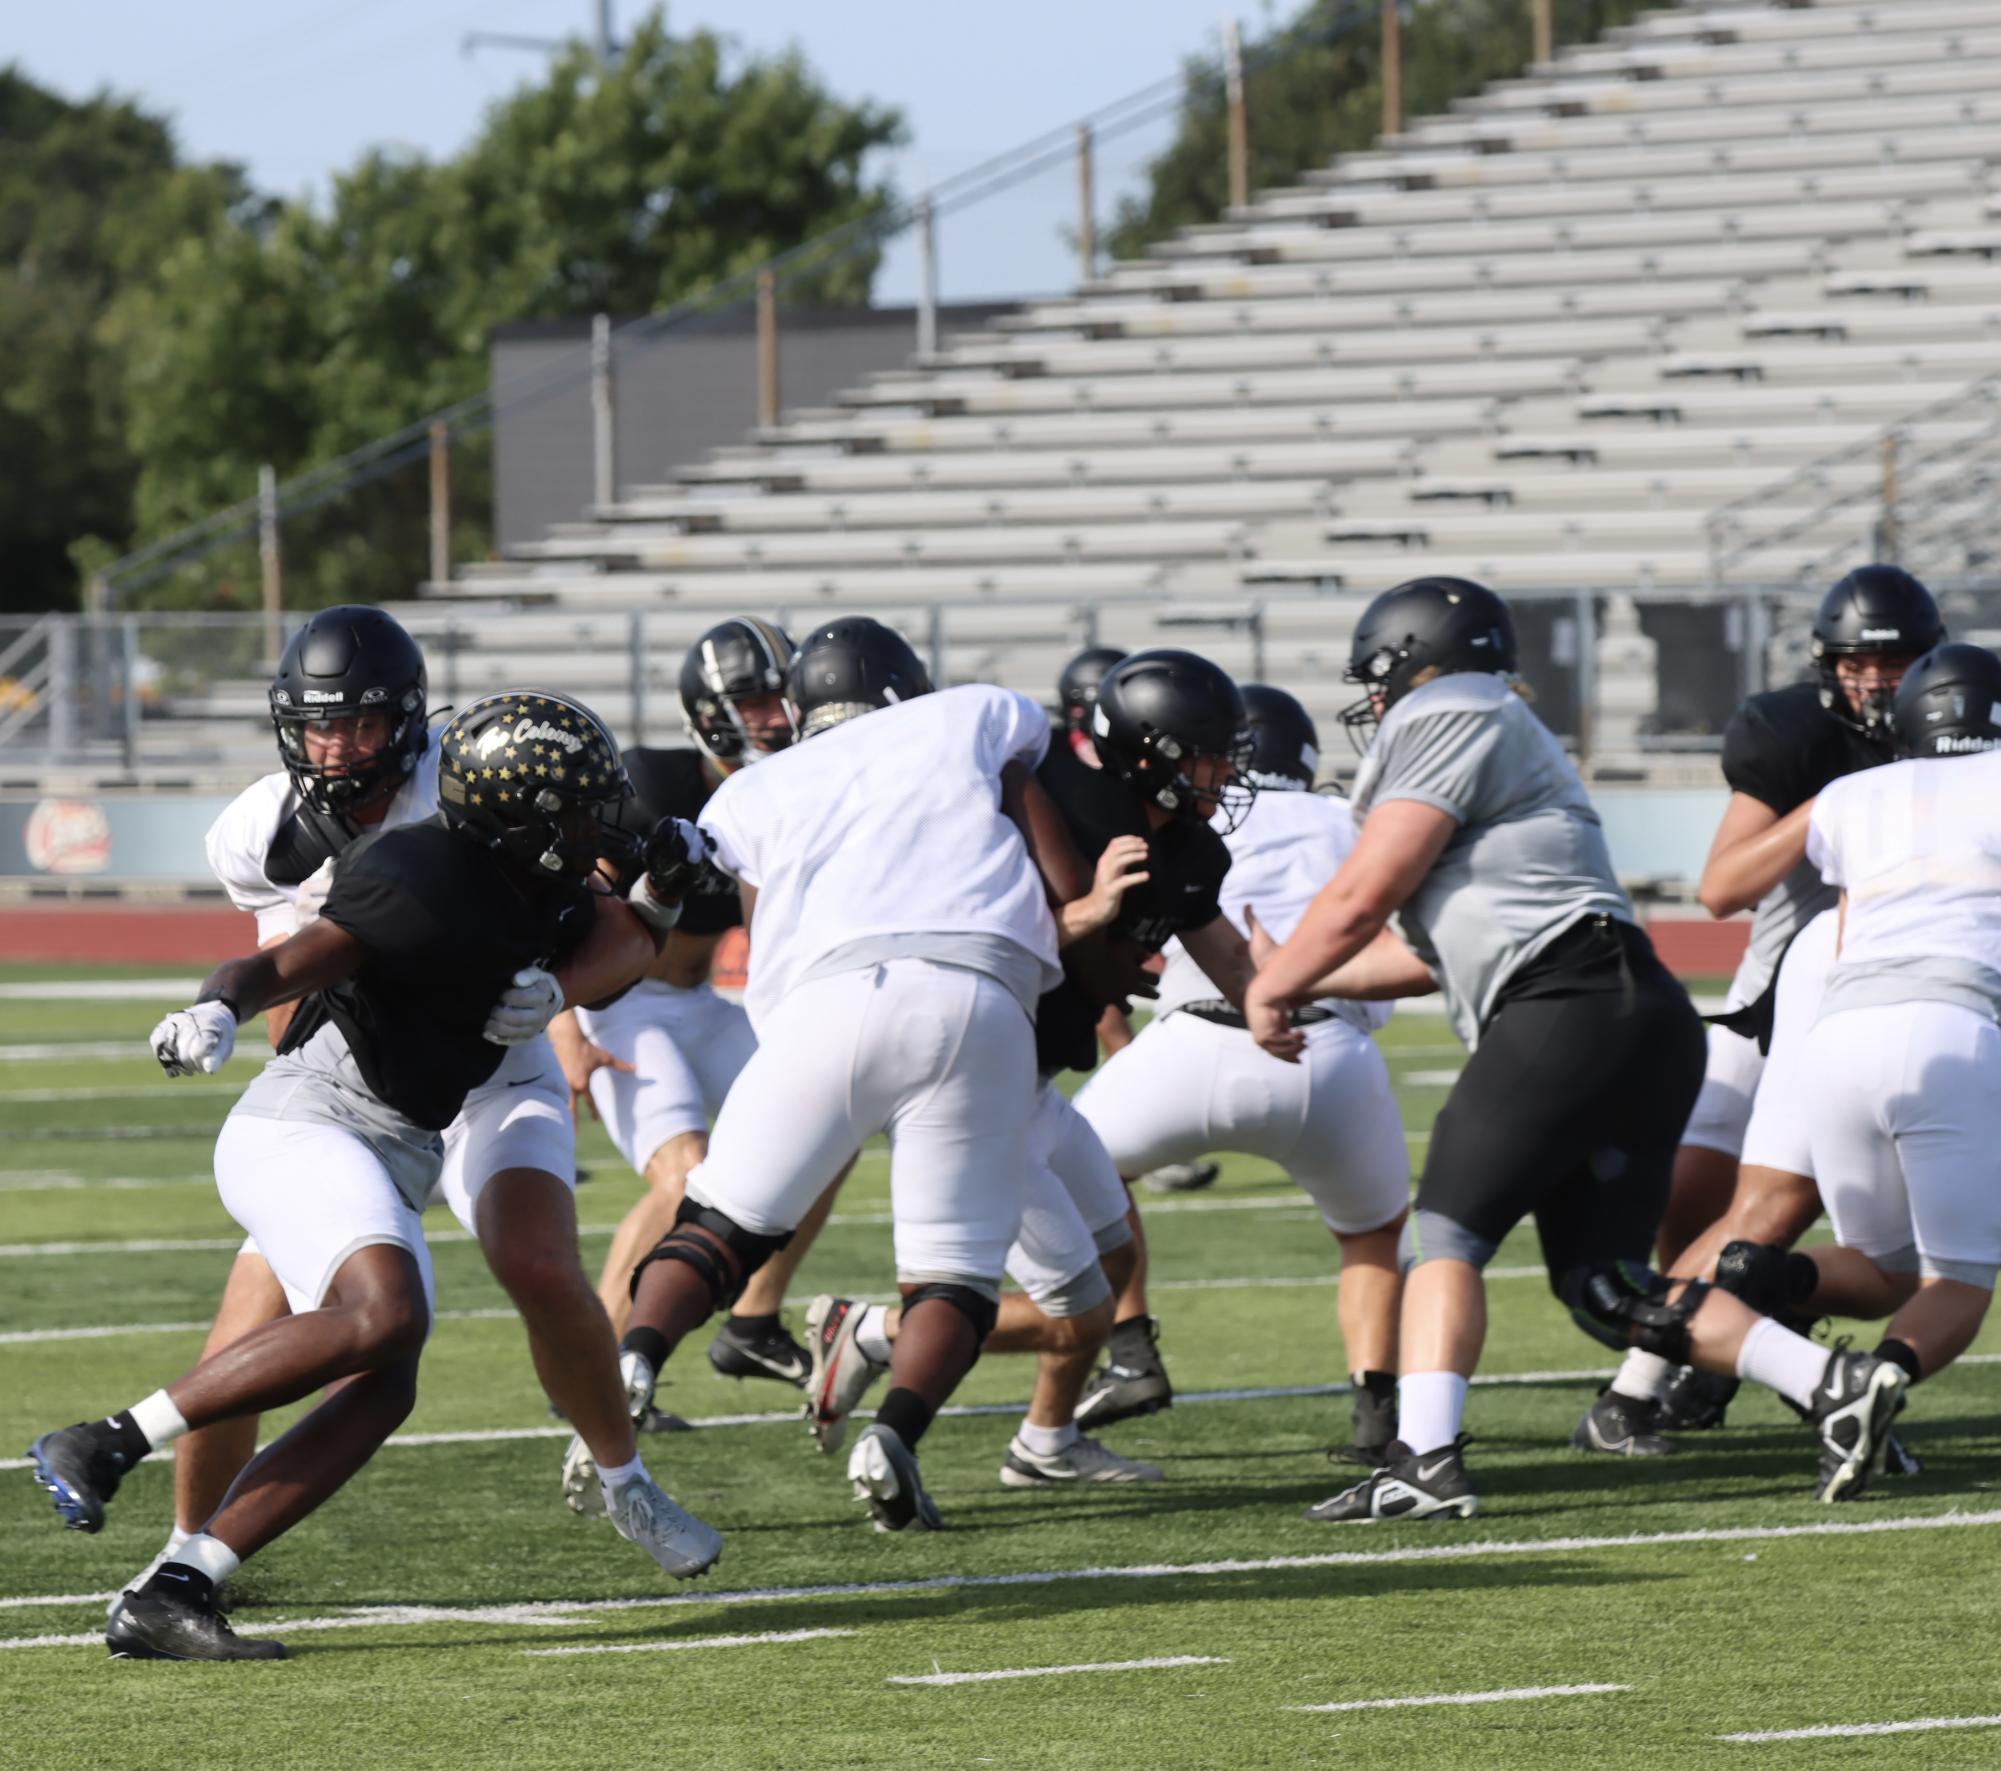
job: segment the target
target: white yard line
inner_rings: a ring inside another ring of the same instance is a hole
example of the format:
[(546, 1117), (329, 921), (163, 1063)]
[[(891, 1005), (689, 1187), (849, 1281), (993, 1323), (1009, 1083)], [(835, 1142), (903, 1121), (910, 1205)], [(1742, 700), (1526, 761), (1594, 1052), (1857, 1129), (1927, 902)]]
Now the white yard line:
[(524, 1654), (530, 1657), (563, 1657), (588, 1655), (644, 1653), (791, 1643), (814, 1640), (848, 1638), (858, 1634), (855, 1630), (826, 1628), (783, 1631), (632, 1643), (579, 1645), (542, 1649), (524, 1649)]
[[(701, 1606), (722, 1606), (1130, 1580), (1196, 1580), (1256, 1573), (1659, 1549), (1687, 1545), (1759, 1542), (2001, 1527), (2001, 1509), (1984, 1511), (1781, 1526), (1722, 1527), (1658, 1533), (1455, 1542), (1381, 1550), (1185, 1563), (1042, 1570), (712, 1592), (698, 1591), (609, 1600), (525, 1602), (503, 1607), (399, 1606), (360, 1607), (343, 1614), (290, 1621), (256, 1619), (252, 1633), (380, 1627), (426, 1621), (537, 1623), (605, 1613)], [(0, 1649), (101, 1644), (101, 1630), (69, 1635), (0, 1639)], [(13, 1601), (16, 1605), (101, 1604), (114, 1595), (107, 1594)]]
[(201, 987), (201, 979), (153, 978), (79, 979), (0, 983), (0, 1001), (170, 1001), (184, 1006)]
[(1067, 1675), (1120, 1672), (1230, 1664), (1229, 1657), (1197, 1656), (1161, 1656), (1127, 1661), (950, 1673), (936, 1672), (926, 1675), (888, 1677), (884, 1683), (897, 1686), (948, 1686)]
[(1329, 1713), (1412, 1707), (1472, 1705), (1629, 1691), (1632, 1687), (1621, 1682), (1505, 1689), (1485, 1692), (1396, 1697), (1309, 1705), (1287, 1706), (1303, 1713)]
[(1824, 1725), (1792, 1730), (1746, 1732), (1716, 1736), (1718, 1740), (1735, 1743), (1758, 1743), (1886, 1735), (1952, 1729), (2001, 1727), (2001, 1714), (1977, 1717), (1933, 1718), (1908, 1721), (1851, 1725)]
[[(22, 1345), (97, 1339), (128, 1335), (178, 1334), (208, 1327), (206, 1322), (149, 1322), (145, 1323), (97, 1325), (0, 1332), (0, 1345)], [(1313, 1288), (1332, 1288), (1338, 1284), (1338, 1274), (1230, 1277), (1196, 1280), (1170, 1280), (1151, 1283), (1154, 1292), (1194, 1292)], [(482, 1309), (437, 1311), (436, 1321), (512, 1320), (517, 1312), (504, 1306)], [(1546, 1275), (1542, 1267), (1489, 1268), (1486, 1276), (1492, 1280), (1541, 1279)], [(784, 1307), (799, 1310), (811, 1301), (811, 1295), (784, 1298)], [(864, 1301), (890, 1303), (895, 1299), (884, 1294), (869, 1296)]]

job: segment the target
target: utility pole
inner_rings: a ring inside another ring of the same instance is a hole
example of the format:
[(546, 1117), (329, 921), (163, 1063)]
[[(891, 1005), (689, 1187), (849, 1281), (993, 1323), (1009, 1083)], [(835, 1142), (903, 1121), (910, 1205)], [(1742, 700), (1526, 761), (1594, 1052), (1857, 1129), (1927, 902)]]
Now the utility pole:
[[(568, 40), (511, 33), (474, 31), (462, 37), (462, 54), (470, 55), (478, 47), (497, 47), (531, 50), (546, 54), (558, 53), (568, 46)], [(615, 66), (620, 49), (614, 38), (611, 0), (593, 0), (594, 10), (593, 45), (600, 67), (607, 70)]]

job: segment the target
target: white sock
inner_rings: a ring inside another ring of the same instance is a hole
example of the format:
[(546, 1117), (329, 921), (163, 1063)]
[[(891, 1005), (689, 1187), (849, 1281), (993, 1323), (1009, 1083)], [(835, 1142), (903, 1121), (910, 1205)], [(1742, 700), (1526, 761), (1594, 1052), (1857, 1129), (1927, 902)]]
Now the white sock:
[(1398, 1436), (1415, 1453), (1420, 1455), (1452, 1444), (1459, 1433), (1469, 1381), (1456, 1373), (1440, 1371), (1412, 1373), (1398, 1378)]
[(241, 1566), (241, 1559), (229, 1546), (204, 1532), (188, 1536), (170, 1560), (177, 1564), (194, 1568), (207, 1575), (211, 1582), (219, 1586)]
[(886, 1330), (887, 1320), (887, 1307), (880, 1305), (869, 1305), (864, 1308), (857, 1325), (856, 1335), (858, 1347), (871, 1362), (880, 1365), (888, 1365), (892, 1358), (892, 1346)]
[(1766, 1385), (1803, 1407), (1809, 1407), (1829, 1359), (1827, 1350), (1768, 1317), (1761, 1317), (1746, 1334), (1737, 1359), (1737, 1375)]
[(1675, 1368), (1669, 1361), (1655, 1354), (1635, 1349), (1628, 1352), (1610, 1387), (1616, 1393), (1627, 1398), (1645, 1402), (1657, 1400), (1664, 1392), (1672, 1378)]
[(1043, 1427), (1025, 1421), (1017, 1435), (1025, 1449), (1039, 1456), (1055, 1456), (1076, 1442), (1080, 1435), (1077, 1423), (1073, 1420), (1057, 1427)]
[(643, 1458), (636, 1453), (629, 1461), (619, 1466), (599, 1466), (599, 1477), (602, 1489), (608, 1501), (615, 1488), (637, 1476), (642, 1476), (646, 1474)]
[(146, 1437), (152, 1449), (156, 1450), (189, 1431), (188, 1423), (163, 1388), (155, 1392), (134, 1405), (127, 1411), (134, 1423)]
[(187, 1531), (175, 1524), (164, 1545), (163, 1555), (170, 1560), (195, 1534)]

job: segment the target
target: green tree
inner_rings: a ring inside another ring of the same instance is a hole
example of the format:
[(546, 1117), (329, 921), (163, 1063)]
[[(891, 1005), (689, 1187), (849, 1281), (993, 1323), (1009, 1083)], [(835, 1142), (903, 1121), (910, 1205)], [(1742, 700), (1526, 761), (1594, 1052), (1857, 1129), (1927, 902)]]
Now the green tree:
[[(1251, 189), (1286, 184), (1302, 171), (1374, 144), (1381, 126), (1381, 8), (1376, 0), (1314, 0), (1290, 22), (1244, 44)], [(1411, 119), (1446, 109), (1451, 100), (1523, 71), (1532, 53), (1529, 0), (1406, 0), (1402, 32), (1404, 114)], [(1217, 220), (1228, 204), (1227, 113), (1221, 68), (1214, 56), (1187, 62), (1187, 94), (1172, 143), (1149, 165), (1146, 191), (1121, 201), (1108, 240), (1115, 257), (1132, 257), (1185, 226)], [(1555, 0), (1554, 32), (1559, 44), (1588, 40), (1658, 4), (1658, 0)]]
[(147, 286), (175, 241), (228, 218), (241, 230), (255, 227), (262, 212), (236, 167), (180, 165), (166, 125), (105, 94), (76, 104), (36, 85), (16, 67), (0, 68), (0, 612), (15, 613), (74, 605), (78, 585), (68, 548), (80, 537), (94, 534), (115, 550), (133, 535), (132, 498), (140, 463), (129, 432), (125, 372), (133, 336), (120, 316), (124, 298)]
[[(865, 224), (890, 204), (891, 191), (864, 175), (867, 155), (902, 138), (895, 111), (833, 97), (795, 54), (738, 61), (712, 32), (670, 37), (658, 12), (639, 26), (611, 71), (580, 47), (559, 58), (544, 79), (491, 108), (475, 141), (449, 161), (373, 152), (336, 180), (324, 209), (289, 205), (252, 228), (227, 222), (187, 238), (168, 258), (135, 326), (147, 340), (129, 376), (142, 534), (164, 533), (247, 496), (263, 461), (287, 475), (353, 450), (484, 387), (489, 328), (505, 320), (655, 312), (832, 228), (856, 222), (850, 247), (802, 263), (787, 295), (832, 302), (865, 302), (881, 255)], [(425, 474), (414, 459), (395, 477), (286, 524), (288, 603), (407, 597), (424, 563)], [(248, 558), (234, 555), (222, 566), (193, 567), (143, 593), (157, 603), (254, 601)]]

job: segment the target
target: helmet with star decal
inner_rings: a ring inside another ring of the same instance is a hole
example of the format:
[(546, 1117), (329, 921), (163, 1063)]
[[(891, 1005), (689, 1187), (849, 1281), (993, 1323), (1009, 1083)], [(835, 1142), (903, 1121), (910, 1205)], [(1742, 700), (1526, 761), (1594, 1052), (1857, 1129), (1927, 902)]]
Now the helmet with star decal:
[(485, 696), (454, 715), (440, 737), (439, 800), (445, 822), (498, 853), (534, 881), (576, 883), (589, 877), (602, 854), (619, 840), (613, 820), (619, 804), (631, 791), (614, 737), (599, 717), (571, 696), (530, 690)]

